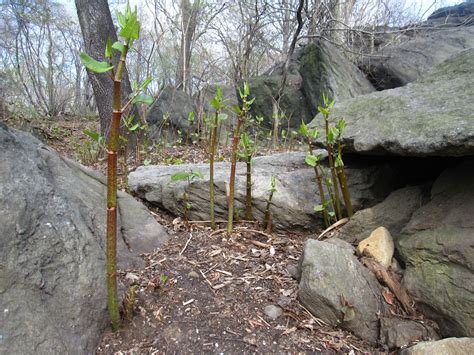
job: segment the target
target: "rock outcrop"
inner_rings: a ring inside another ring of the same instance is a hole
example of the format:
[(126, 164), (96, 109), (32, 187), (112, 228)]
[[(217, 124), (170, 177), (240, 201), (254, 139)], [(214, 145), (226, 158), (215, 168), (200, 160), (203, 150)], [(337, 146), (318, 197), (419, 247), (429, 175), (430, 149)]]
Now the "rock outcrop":
[(415, 81), (423, 77), (433, 68), (449, 58), (463, 51), (474, 47), (474, 27), (457, 27), (453, 28), (448, 28), (435, 31), (426, 31), (421, 29), (409, 40), (397, 45), (386, 46), (381, 50), (375, 53), (375, 56), (364, 59), (360, 65), (375, 87), (379, 90), (384, 90), (399, 87)]
[(146, 120), (150, 126), (150, 134), (151, 138), (156, 138), (162, 131), (171, 130), (179, 130), (184, 133), (189, 133), (193, 128), (193, 126), (188, 119), (190, 112), (195, 112), (196, 110), (193, 98), (183, 91), (181, 91), (169, 86), (164, 88), (157, 100), (153, 103), (148, 112)]
[[(291, 127), (298, 127), (302, 121), (309, 122), (317, 112), (317, 106), (322, 103), (322, 94), (326, 93), (338, 100), (343, 100), (374, 91), (373, 87), (358, 68), (353, 64), (335, 47), (325, 42), (319, 42), (306, 45), (297, 51), (292, 59), (289, 67), (287, 83), (281, 99), (280, 106), (290, 123)], [(250, 78), (249, 83), (251, 96), (256, 98), (250, 113), (263, 116), (267, 125), (271, 125), (272, 119), (272, 98), (277, 95), (282, 79), (282, 66), (280, 65), (266, 74), (258, 77)], [(282, 125), (286, 125), (285, 120)]]
[[(252, 192), (254, 215), (258, 220), (263, 220), (272, 176), (276, 177), (277, 182), (276, 191), (273, 196), (271, 211), (273, 216), (274, 228), (281, 230), (299, 230), (320, 229), (322, 225), (322, 217), (313, 211), (314, 206), (320, 203), (314, 176), (314, 170), (304, 163), (305, 154), (301, 152), (294, 152), (254, 158), (252, 177)], [(183, 214), (184, 202), (183, 197), (186, 190), (192, 205), (189, 215), (192, 220), (209, 220), (209, 164), (187, 164), (175, 166), (154, 166), (140, 167), (129, 175), (130, 189), (141, 198), (174, 214)], [(394, 165), (387, 171), (388, 164), (383, 162), (369, 165), (359, 163), (347, 164), (347, 174), (353, 205), (355, 209), (373, 205), (385, 197), (393, 188), (401, 183), (402, 176), (395, 176), (401, 171)], [(229, 180), (230, 163), (216, 163), (214, 177), (216, 193), (216, 217), (227, 218), (227, 209), (226, 186)], [(236, 181), (236, 206), (240, 211), (244, 211), (246, 173), (245, 164), (238, 162)], [(204, 175), (203, 179), (195, 180), (188, 186), (186, 181), (171, 182), (171, 176), (178, 171), (198, 170)]]
[[(434, 70), (420, 80), (403, 87), (365, 95), (336, 104), (332, 112), (332, 118), (345, 117), (346, 127), (343, 138), (346, 151), (351, 153), (408, 156), (465, 156), (474, 154), (474, 82), (474, 48), (462, 52), (437, 66)], [(323, 120), (319, 114), (310, 125), (323, 128)]]
[(438, 322), (443, 336), (474, 336), (474, 218), (474, 161), (470, 160), (460, 165), (445, 171), (435, 182), (431, 191), (431, 201), (414, 213), (410, 221), (403, 231), (403, 235), (399, 238), (397, 247), (406, 265), (404, 284), (424, 313)]
[[(0, 123), (0, 302), (1, 307), (0, 324), (0, 353), (11, 354), (93, 353), (104, 329), (108, 323), (106, 307), (105, 263), (105, 199), (106, 189), (103, 177), (73, 162), (63, 158), (28, 134), (8, 129)], [(142, 205), (126, 194), (119, 194), (119, 218), (120, 226), (118, 238), (119, 266), (124, 267), (143, 264), (137, 254), (149, 251), (161, 245), (167, 238), (167, 234)]]

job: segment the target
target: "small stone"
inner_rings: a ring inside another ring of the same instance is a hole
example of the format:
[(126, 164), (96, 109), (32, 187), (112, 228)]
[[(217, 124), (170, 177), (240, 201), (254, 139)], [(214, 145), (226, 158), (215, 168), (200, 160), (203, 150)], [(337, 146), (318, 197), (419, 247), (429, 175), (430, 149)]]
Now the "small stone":
[(279, 306), (273, 305), (267, 305), (264, 310), (265, 315), (267, 315), (270, 319), (275, 320), (282, 314), (283, 310)]
[(199, 274), (198, 273), (194, 271), (190, 271), (188, 274), (188, 277), (193, 278), (199, 278)]
[(369, 253), (376, 260), (381, 264), (387, 268), (391, 265), (394, 252), (394, 243), (391, 235), (389, 231), (384, 227), (379, 227), (372, 232), (369, 237), (361, 241), (358, 246), (357, 249), (361, 254), (365, 251)]
[(139, 276), (133, 273), (130, 273), (130, 272), (125, 275), (125, 279), (131, 282), (132, 283), (137, 282), (139, 280)]
[(291, 277), (296, 280), (299, 280), (300, 276), (300, 271), (297, 265), (293, 264), (290, 264), (286, 266), (286, 270)]

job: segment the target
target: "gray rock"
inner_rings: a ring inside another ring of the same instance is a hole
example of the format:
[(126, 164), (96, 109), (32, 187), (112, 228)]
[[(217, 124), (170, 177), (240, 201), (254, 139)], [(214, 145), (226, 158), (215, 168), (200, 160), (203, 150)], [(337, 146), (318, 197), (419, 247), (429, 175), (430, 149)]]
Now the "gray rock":
[[(345, 117), (346, 127), (343, 137), (347, 152), (366, 154), (390, 154), (402, 156), (466, 156), (474, 154), (474, 86), (474, 48), (462, 52), (439, 65), (421, 80), (403, 87), (365, 95), (338, 103), (333, 110), (332, 117)], [(319, 114), (310, 125), (323, 128), (323, 120)]]
[(357, 244), (364, 239), (370, 236), (371, 232), (380, 226), (385, 226), (390, 232), (395, 240), (409, 221), (412, 215), (417, 209), (421, 207), (423, 199), (422, 192), (422, 188), (417, 186), (413, 186), (400, 189), (393, 192), (382, 202), (372, 207), (358, 211), (353, 216), (350, 221), (341, 227), (334, 236), (350, 243)]
[(410, 345), (416, 342), (424, 340), (438, 340), (439, 337), (433, 328), (424, 323), (405, 319), (391, 318), (381, 317), (380, 342), (390, 349), (399, 348)]
[[(106, 190), (103, 177), (60, 156), (26, 133), (6, 129), (0, 126), (0, 301), (2, 317), (0, 333), (0, 353), (10, 354), (93, 353), (104, 329), (109, 323), (106, 309), (105, 250)], [(118, 241), (118, 257), (120, 267), (139, 266), (143, 264), (137, 253), (148, 251), (161, 245), (167, 237), (163, 229), (142, 206), (129, 195), (119, 194), (119, 222), (123, 229), (119, 228)], [(146, 232), (133, 228), (133, 221), (138, 221)], [(125, 242), (135, 251), (130, 251)], [(143, 236), (146, 242), (140, 241)]]
[(196, 111), (193, 98), (185, 92), (171, 87), (164, 88), (159, 97), (152, 105), (149, 109), (146, 119), (150, 126), (150, 136), (153, 138), (157, 138), (163, 131), (172, 129), (176, 130), (180, 130), (184, 133), (190, 133), (193, 128), (188, 120), (189, 113)]
[[(308, 44), (296, 52), (291, 61), (287, 84), (283, 92), (280, 105), (290, 123), (290, 127), (299, 127), (301, 120), (309, 122), (317, 112), (317, 107), (322, 101), (322, 93), (329, 93), (339, 101), (375, 91), (373, 87), (356, 66), (343, 56), (339, 49), (323, 41), (316, 43)], [(270, 126), (272, 121), (272, 97), (275, 97), (279, 89), (282, 78), (282, 65), (280, 65), (266, 75), (250, 78), (249, 83), (251, 96), (255, 97), (251, 112), (255, 115), (262, 115)]]
[[(381, 289), (376, 279), (357, 259), (350, 250), (325, 242), (309, 239), (305, 244), (300, 263), (302, 272), (298, 293), (300, 302), (317, 317), (329, 324), (335, 326), (340, 325), (345, 329), (349, 330), (358, 336), (373, 343), (377, 342), (379, 335), (379, 315), (383, 316), (388, 311), (381, 295)], [(344, 300), (352, 306), (344, 308)]]
[[(273, 215), (274, 229), (279, 230), (306, 230), (320, 228), (323, 217), (313, 212), (313, 207), (320, 203), (314, 178), (314, 170), (307, 166), (304, 161), (305, 154), (301, 152), (293, 152), (255, 158), (252, 172), (253, 180), (252, 191), (254, 216), (259, 220), (263, 220), (272, 174), (277, 178), (277, 190), (273, 196), (271, 211)], [(192, 207), (189, 213), (191, 220), (209, 220), (209, 164), (186, 164), (177, 166), (154, 166), (140, 167), (129, 175), (130, 189), (141, 198), (174, 214), (183, 214), (184, 203), (183, 199), (184, 191), (187, 191)], [(347, 173), (353, 206), (357, 209), (378, 202), (389, 193), (398, 182), (394, 167), (383, 164), (369, 166), (362, 164), (347, 164)], [(227, 218), (227, 209), (226, 186), (229, 180), (230, 163), (216, 163), (214, 178), (216, 197), (216, 217)], [(243, 212), (245, 200), (246, 165), (238, 162), (236, 181), (236, 207)], [(199, 170), (205, 178), (193, 181), (188, 188), (187, 182), (171, 182), (171, 176), (177, 171)]]
[(282, 315), (283, 311), (281, 307), (274, 305), (268, 305), (264, 308), (264, 312), (266, 316), (272, 320), (275, 320)]
[(426, 315), (437, 321), (443, 336), (474, 336), (474, 173), (474, 161), (470, 160), (453, 168), (448, 169), (436, 180), (431, 191), (431, 201), (415, 212), (399, 239), (397, 248), (406, 264), (406, 270), (403, 282), (405, 286)]
[(429, 16), (426, 22), (431, 25), (440, 24), (456, 24), (470, 25), (474, 24), (474, 3), (472, 0), (468, 0), (464, 2), (457, 5), (444, 7), (436, 10)]
[(400, 355), (470, 355), (474, 353), (474, 338), (447, 338), (442, 340), (434, 341), (422, 342), (412, 347), (405, 349), (401, 351)]
[(374, 57), (368, 57), (361, 64), (361, 66), (376, 87), (381, 90), (390, 89), (405, 85), (421, 78), (430, 70), (449, 58), (450, 56), (455, 55), (466, 49), (474, 48), (474, 27), (456, 27), (435, 31), (431, 30), (427, 31), (420, 31), (410, 40), (397, 45), (385, 46), (382, 50), (378, 51)]

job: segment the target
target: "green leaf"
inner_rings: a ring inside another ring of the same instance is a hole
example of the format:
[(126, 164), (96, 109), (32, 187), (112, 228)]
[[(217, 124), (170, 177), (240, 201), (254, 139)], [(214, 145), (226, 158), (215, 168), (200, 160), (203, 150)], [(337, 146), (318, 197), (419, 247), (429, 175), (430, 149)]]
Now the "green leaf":
[(111, 59), (112, 59), (112, 55), (113, 55), (112, 51), (112, 47), (110, 38), (108, 37), (106, 41), (105, 53), (105, 57)]
[(197, 178), (201, 179), (203, 178), (203, 174), (199, 171), (191, 171), (190, 176), (190, 178), (191, 180)]
[(186, 180), (188, 179), (190, 175), (189, 175), (190, 173), (185, 171), (181, 171), (181, 172), (176, 173), (171, 176), (171, 181), (175, 182), (176, 181), (181, 181)]
[(346, 125), (346, 123), (344, 119), (342, 117), (338, 122), (337, 126), (339, 131), (340, 131), (341, 135)]
[(226, 121), (228, 117), (228, 114), (223, 113), (219, 113), (218, 116), (218, 121), (221, 122)]
[(87, 54), (81, 51), (80, 55), (80, 59), (84, 66), (89, 70), (95, 73), (104, 73), (109, 71), (113, 69), (113, 66), (110, 66), (108, 62), (100, 62), (92, 58)]
[(308, 137), (312, 139), (313, 140), (315, 140), (319, 134), (319, 130), (318, 132), (317, 128), (314, 128), (308, 131)]
[(113, 43), (112, 48), (118, 51), (123, 55), (125, 51), (125, 46), (119, 41), (115, 41), (117, 42)]
[(302, 136), (306, 138), (307, 136), (308, 138), (308, 129), (306, 124), (302, 121), (301, 126), (300, 124), (300, 129), (299, 129)]
[(102, 137), (101, 136), (98, 132), (89, 130), (85, 129), (87, 130), (83, 130), (83, 133), (96, 142), (100, 142)]
[(185, 203), (185, 208), (189, 210), (192, 209), (192, 205), (193, 207), (192, 203), (188, 202)]
[(314, 206), (314, 211), (317, 212), (323, 212), (325, 209), (326, 208), (322, 205), (318, 205)]
[(146, 89), (151, 82), (153, 81), (153, 77), (149, 76), (142, 84), (141, 86), (141, 90), (146, 90)]
[(126, 20), (124, 15), (119, 11), (117, 11), (117, 17), (119, 24), (121, 28), (125, 27), (126, 23)]
[(146, 166), (150, 165), (151, 164), (151, 160), (150, 159), (146, 159), (143, 161), (143, 165)]
[(244, 85), (244, 94), (246, 98), (250, 93), (250, 91), (249, 86), (247, 82), (245, 82)]
[(319, 160), (319, 156), (311, 155), (313, 154), (308, 154), (307, 156), (306, 154), (305, 160), (306, 164), (312, 167), (315, 167), (317, 164)]
[(328, 115), (329, 117), (330, 112), (327, 108), (320, 106), (318, 106), (318, 111), (323, 114), (323, 115), (327, 117)]
[(232, 107), (234, 111), (238, 114), (241, 114), (242, 110), (241, 109), (238, 105), (233, 105)]
[(134, 132), (135, 131), (140, 127), (140, 123), (136, 123), (136, 124), (129, 128), (127, 129), (131, 132)]
[(133, 18), (128, 21), (125, 27), (121, 30), (119, 34), (120, 36), (129, 40), (132, 39), (137, 39), (139, 38), (140, 26), (140, 22), (135, 18)]
[(275, 192), (277, 191), (276, 186), (276, 180), (275, 176), (272, 175), (271, 180), (271, 185), (270, 190), (271, 192)]
[(194, 122), (195, 118), (195, 114), (192, 110), (190, 113), (189, 111), (188, 117), (188, 121), (192, 124)]
[(152, 96), (145, 94), (139, 94), (133, 99), (132, 103), (135, 104), (142, 103), (147, 105), (151, 105), (152, 104), (154, 100)]

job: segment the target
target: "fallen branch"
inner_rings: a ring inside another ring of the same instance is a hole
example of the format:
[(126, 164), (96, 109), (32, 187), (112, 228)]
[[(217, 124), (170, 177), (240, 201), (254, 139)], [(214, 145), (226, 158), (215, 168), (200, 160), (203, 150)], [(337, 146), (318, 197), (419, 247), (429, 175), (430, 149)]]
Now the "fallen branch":
[(372, 258), (365, 256), (361, 258), (361, 262), (375, 275), (378, 281), (386, 285), (399, 301), (403, 308), (408, 314), (412, 316), (416, 314), (414, 307), (413, 308), (414, 303), (406, 290), (401, 284), (398, 280), (396, 276), (394, 275), (382, 265)]

